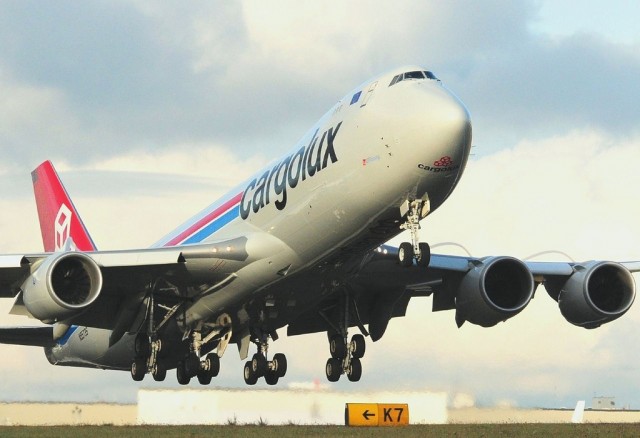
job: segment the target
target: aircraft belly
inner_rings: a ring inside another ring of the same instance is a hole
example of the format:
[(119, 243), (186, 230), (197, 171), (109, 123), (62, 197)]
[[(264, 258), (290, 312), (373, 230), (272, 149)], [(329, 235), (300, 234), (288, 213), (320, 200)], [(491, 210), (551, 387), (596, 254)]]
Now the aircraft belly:
[(301, 262), (298, 256), (292, 249), (282, 245), (278, 250), (246, 266), (238, 271), (233, 281), (213, 293), (200, 297), (186, 310), (186, 325), (190, 326), (199, 321), (206, 320), (216, 317), (225, 310), (247, 300), (252, 294), (287, 275), (293, 266), (300, 266)]
[(129, 369), (134, 353), (133, 346), (133, 335), (126, 335), (113, 346), (109, 346), (111, 331), (107, 330), (85, 327), (76, 327), (72, 335), (62, 343), (57, 344), (50, 348), (45, 349), (45, 353), (49, 362), (56, 365), (114, 369)]

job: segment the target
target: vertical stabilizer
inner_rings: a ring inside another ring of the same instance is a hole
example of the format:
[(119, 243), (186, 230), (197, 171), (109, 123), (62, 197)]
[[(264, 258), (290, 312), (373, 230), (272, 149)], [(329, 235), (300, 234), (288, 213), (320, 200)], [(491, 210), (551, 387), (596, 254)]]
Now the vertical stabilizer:
[(46, 252), (62, 251), (72, 249), (83, 251), (95, 251), (96, 248), (79, 215), (60, 180), (51, 162), (46, 160), (32, 172), (32, 178), (44, 248)]

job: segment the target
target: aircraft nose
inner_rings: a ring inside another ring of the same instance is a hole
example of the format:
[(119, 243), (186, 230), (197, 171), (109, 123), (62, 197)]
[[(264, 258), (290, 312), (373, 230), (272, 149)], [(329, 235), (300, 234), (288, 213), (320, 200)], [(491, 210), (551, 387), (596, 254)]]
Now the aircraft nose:
[(453, 148), (457, 152), (464, 154), (470, 146), (471, 138), (471, 120), (469, 112), (463, 103), (452, 93), (442, 86), (439, 90), (430, 93), (429, 104), (430, 109), (428, 117), (431, 119), (429, 124), (434, 128), (434, 132), (438, 132), (442, 133), (441, 144), (449, 149)]

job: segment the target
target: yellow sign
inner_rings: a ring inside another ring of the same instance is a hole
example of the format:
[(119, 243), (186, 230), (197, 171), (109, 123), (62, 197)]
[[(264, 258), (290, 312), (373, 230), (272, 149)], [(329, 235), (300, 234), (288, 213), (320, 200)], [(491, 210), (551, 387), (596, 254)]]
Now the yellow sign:
[(409, 424), (409, 412), (407, 404), (382, 404), (360, 403), (347, 403), (345, 407), (345, 422), (347, 426), (404, 426)]

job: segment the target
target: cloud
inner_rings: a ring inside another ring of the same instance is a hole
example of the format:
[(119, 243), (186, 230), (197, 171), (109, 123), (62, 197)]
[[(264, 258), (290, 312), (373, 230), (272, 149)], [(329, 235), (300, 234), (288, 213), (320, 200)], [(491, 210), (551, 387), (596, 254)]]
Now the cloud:
[(435, 71), (468, 104), (474, 118), (479, 152), (485, 154), (513, 144), (523, 137), (544, 138), (591, 126), (609, 133), (624, 136), (637, 132), (635, 78), (640, 74), (636, 47), (610, 41), (596, 33), (550, 37), (531, 28), (538, 18), (539, 5), (533, 2), (410, 2), (326, 2), (321, 6), (306, 2), (282, 2), (278, 8), (253, 1), (230, 4), (198, 2), (186, 11), (176, 2), (157, 3), (142, 1), (74, 5), (62, 3), (53, 8), (30, 2), (0, 5), (0, 68), (6, 114), (19, 101), (15, 115), (4, 119), (0, 134), (2, 160), (28, 169), (44, 158), (64, 159), (80, 164), (134, 150), (158, 151), (171, 149), (180, 144), (216, 144), (249, 154), (266, 150), (281, 153), (302, 136), (306, 129), (346, 92), (369, 77), (402, 64), (422, 64)]

